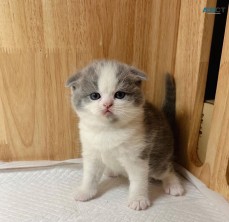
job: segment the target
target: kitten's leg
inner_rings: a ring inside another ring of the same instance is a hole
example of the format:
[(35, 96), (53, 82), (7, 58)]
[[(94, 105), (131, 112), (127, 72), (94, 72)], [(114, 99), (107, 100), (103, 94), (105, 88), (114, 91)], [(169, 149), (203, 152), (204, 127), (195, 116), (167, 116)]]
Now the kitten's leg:
[(130, 183), (129, 192), (129, 202), (128, 206), (133, 209), (136, 210), (143, 210), (147, 209), (150, 205), (150, 202), (148, 196), (148, 168), (149, 170), (148, 162), (143, 160), (139, 159), (133, 162), (129, 159), (127, 159), (122, 161), (122, 165), (123, 165), (128, 175)]
[(169, 171), (165, 173), (162, 178), (163, 188), (165, 192), (166, 193), (175, 196), (180, 196), (184, 194), (184, 189), (178, 177), (174, 171)]
[(107, 167), (106, 167), (104, 171), (104, 175), (110, 177), (116, 177), (120, 175), (116, 172), (115, 172)]
[(75, 196), (75, 200), (80, 201), (86, 201), (91, 199), (96, 195), (97, 191), (98, 184), (101, 178), (104, 168), (104, 166), (102, 162), (99, 158), (94, 157), (92, 158), (84, 157), (83, 164), (83, 172), (84, 170), (83, 176), (83, 180), (81, 185), (77, 190)]

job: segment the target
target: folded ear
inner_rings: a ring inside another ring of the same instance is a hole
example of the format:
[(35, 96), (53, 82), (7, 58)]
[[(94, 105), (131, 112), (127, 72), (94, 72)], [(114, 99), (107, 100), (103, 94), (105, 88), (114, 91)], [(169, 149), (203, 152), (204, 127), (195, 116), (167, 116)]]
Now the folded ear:
[(81, 73), (79, 72), (75, 74), (71, 76), (70, 76), (65, 85), (67, 87), (72, 88), (70, 89), (75, 90), (79, 81), (80, 81), (81, 77)]
[(130, 68), (131, 75), (132, 74), (139, 80), (137, 81), (141, 80), (140, 81), (148, 79), (147, 78), (147, 77), (144, 72), (139, 70), (136, 68), (132, 66)]

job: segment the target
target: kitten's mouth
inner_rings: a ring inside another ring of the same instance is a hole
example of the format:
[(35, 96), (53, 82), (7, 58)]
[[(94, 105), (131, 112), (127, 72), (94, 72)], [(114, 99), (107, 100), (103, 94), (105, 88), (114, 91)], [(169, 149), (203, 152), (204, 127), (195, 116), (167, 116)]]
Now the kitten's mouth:
[(118, 120), (117, 117), (111, 110), (107, 109), (102, 111), (102, 115), (104, 119), (105, 120), (110, 122), (111, 123), (116, 122)]
[(104, 110), (103, 113), (104, 116), (109, 116), (114, 114), (108, 109), (106, 110)]

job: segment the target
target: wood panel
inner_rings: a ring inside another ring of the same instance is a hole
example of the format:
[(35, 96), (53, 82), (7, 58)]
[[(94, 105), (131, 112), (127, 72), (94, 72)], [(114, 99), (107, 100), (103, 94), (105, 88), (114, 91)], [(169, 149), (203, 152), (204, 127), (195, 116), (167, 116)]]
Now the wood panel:
[[(220, 67), (215, 101), (214, 106), (213, 117), (211, 127), (210, 135), (207, 148), (206, 159), (203, 168), (207, 168), (209, 172), (208, 177), (208, 183), (209, 187), (221, 193), (229, 200), (229, 176), (228, 172), (229, 166), (229, 134), (228, 136), (229, 128), (229, 15), (227, 15), (227, 20), (224, 39), (223, 48)], [(200, 172), (203, 174), (204, 172)]]
[(188, 169), (191, 170), (193, 166), (200, 166), (201, 164), (197, 155), (197, 144), (201, 118), (204, 96), (205, 88), (208, 66), (212, 33), (214, 20), (214, 15), (203, 13), (204, 7), (214, 7), (217, 1), (188, 1), (181, 1), (181, 6), (179, 22), (176, 57), (175, 66), (175, 73), (177, 92), (177, 116), (179, 136), (179, 150), (176, 151), (179, 156), (179, 162)]
[[(4, 128), (6, 136), (3, 147), (1, 146), (0, 151), (1, 159), (12, 160), (23, 159), (27, 160), (34, 159), (60, 159), (64, 156), (69, 158), (78, 155), (76, 150), (70, 149), (78, 144), (78, 138), (75, 132), (76, 127), (75, 122), (75, 118), (71, 115), (71, 111), (67, 92), (62, 88), (69, 71), (69, 61), (74, 63), (74, 56), (72, 53), (54, 53), (45, 56), (41, 53), (19, 53), (0, 53), (1, 80), (0, 82), (2, 106), (2, 111), (4, 119)], [(67, 60), (73, 59), (72, 61)]]
[(204, 96), (209, 57), (212, 30), (213, 26), (214, 18), (213, 14), (204, 14), (202, 11), (204, 7), (215, 7), (215, 1), (183, 1), (181, 4), (181, 9), (179, 23), (178, 40), (178, 44), (176, 57), (175, 74), (177, 86), (177, 118), (179, 125), (179, 149), (177, 153), (179, 156), (179, 162), (200, 179), (210, 188), (220, 193), (229, 199), (228, 173), (229, 145), (228, 133), (229, 121), (229, 78), (228, 74), (229, 70), (228, 60), (229, 56), (229, 20), (227, 17), (227, 24), (222, 56), (216, 97), (210, 134), (207, 148), (206, 159), (203, 164), (199, 159), (197, 153), (197, 146)]
[(53, 159), (57, 160), (78, 157), (80, 146), (76, 124), (77, 120), (70, 106), (68, 90), (64, 88), (65, 81), (69, 75), (89, 62), (93, 59), (104, 58), (116, 59), (127, 63), (134, 64), (148, 73), (149, 79), (144, 88), (147, 98), (159, 105), (163, 92), (162, 82), (164, 72), (173, 72), (175, 58), (180, 0), (167, 1), (147, 0), (102, 0), (98, 1), (90, 0), (29, 0), (25, 1), (1, 0), (0, 5), (0, 134), (0, 159), (8, 161), (13, 160)]

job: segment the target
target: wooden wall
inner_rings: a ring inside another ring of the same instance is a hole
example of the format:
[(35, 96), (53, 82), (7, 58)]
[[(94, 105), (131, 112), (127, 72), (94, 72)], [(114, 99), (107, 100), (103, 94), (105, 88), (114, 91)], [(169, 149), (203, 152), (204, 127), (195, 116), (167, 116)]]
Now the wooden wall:
[[(190, 124), (190, 133), (189, 140), (184, 143), (184, 139), (182, 139), (185, 149), (184, 149), (186, 153), (180, 152), (180, 156), (179, 160), (195, 175), (203, 181), (207, 186), (216, 191), (220, 193), (229, 200), (229, 131), (229, 14), (227, 18), (222, 54), (217, 87), (212, 120), (210, 129), (210, 133), (207, 148), (205, 161), (202, 164), (198, 159), (198, 157), (196, 153), (195, 134), (194, 134), (198, 128), (195, 130), (195, 124)], [(193, 116), (189, 120), (196, 123), (196, 117), (193, 112)], [(196, 106), (195, 112), (199, 110)], [(200, 85), (198, 89), (202, 91)], [(180, 151), (182, 148), (180, 146)]]
[(211, 125), (211, 129), (207, 148), (206, 159), (203, 169), (205, 169), (201, 173), (201, 180), (206, 171), (208, 172), (208, 178), (204, 177), (208, 181), (205, 181), (208, 186), (213, 189), (221, 193), (229, 200), (229, 14), (228, 14), (223, 46), (218, 82), (216, 96), (214, 105), (213, 118)]
[(177, 37), (180, 7), (180, 0), (167, 1), (147, 0), (101, 0), (97, 1), (91, 0), (28, 0), (24, 1), (6, 0), (0, 0), (0, 159), (5, 161), (18, 160), (51, 159), (57, 160), (78, 157), (80, 144), (76, 125), (77, 120), (70, 106), (68, 89), (64, 87), (65, 81), (69, 75), (85, 65), (93, 59), (104, 58), (110, 58), (134, 64), (148, 73), (149, 79), (144, 88), (148, 99), (160, 105), (163, 92), (163, 73), (168, 72), (174, 73)]
[(196, 176), (204, 182), (210, 188), (220, 193), (229, 200), (229, 139), (228, 135), (229, 125), (229, 109), (228, 105), (229, 91), (229, 60), (229, 15), (227, 18), (227, 22), (225, 34), (218, 82), (213, 115), (213, 119), (211, 125), (210, 132), (205, 161), (203, 162), (200, 161), (197, 153), (197, 147), (203, 103), (207, 73), (208, 69), (209, 55), (214, 17), (210, 14), (206, 14), (189, 9), (196, 8), (197, 4), (199, 8), (210, 7), (215, 7), (215, 1), (195, 1), (189, 2), (182, 1), (181, 6), (179, 22), (178, 34), (175, 69), (175, 73), (177, 90), (177, 117), (179, 136), (178, 161)]
[(197, 146), (203, 106), (206, 81), (208, 69), (211, 42), (214, 20), (214, 15), (203, 13), (203, 9), (206, 7), (215, 7), (216, 1), (214, 0), (207, 1), (182, 1), (181, 3), (178, 33), (177, 47), (175, 65), (175, 73), (177, 93), (177, 101), (176, 105), (179, 140), (179, 148), (177, 152), (179, 157), (179, 161), (182, 165), (191, 170), (193, 166), (198, 167), (202, 165), (197, 154)]

